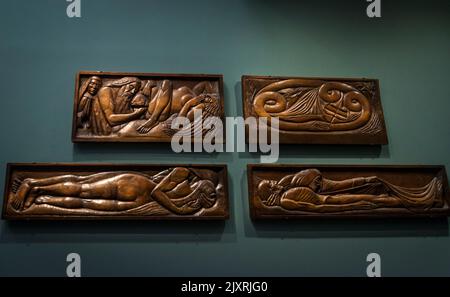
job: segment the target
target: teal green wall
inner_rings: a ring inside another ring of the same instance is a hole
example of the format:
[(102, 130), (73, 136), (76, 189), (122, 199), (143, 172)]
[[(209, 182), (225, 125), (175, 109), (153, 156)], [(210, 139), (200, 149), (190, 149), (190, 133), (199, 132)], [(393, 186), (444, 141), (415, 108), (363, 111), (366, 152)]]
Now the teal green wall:
[(318, 221), (253, 223), (248, 216), (246, 164), (259, 162), (259, 155), (247, 153), (195, 154), (174, 154), (167, 145), (137, 144), (73, 145), (70, 138), (75, 73), (80, 70), (180, 73), (220, 73), (224, 75), (226, 114), (230, 116), (242, 115), (240, 79), (242, 74), (380, 78), (382, 100), (390, 144), (381, 148), (361, 146), (282, 146), (279, 163), (356, 164), (442, 164), (450, 168), (449, 81), (450, 58), (450, 1), (382, 1), (382, 19), (369, 19), (365, 13), (367, 2), (363, 0), (343, 1), (230, 0), (214, 1), (201, 0), (141, 1), (82, 0), (82, 19), (69, 19), (65, 13), (67, 2), (63, 0), (18, 1), (0, 1), (0, 125), (2, 132), (0, 151), (0, 189), (3, 185), (6, 162), (98, 162), (169, 163), (228, 163), (231, 218), (225, 223), (122, 222), (48, 223), (43, 222), (15, 223), (0, 221), (0, 275), (40, 275), (65, 276), (65, 256), (74, 251), (82, 256), (82, 275), (207, 276), (365, 276), (366, 255), (374, 251), (381, 255), (383, 276), (412, 275), (450, 276), (450, 240), (447, 220)]

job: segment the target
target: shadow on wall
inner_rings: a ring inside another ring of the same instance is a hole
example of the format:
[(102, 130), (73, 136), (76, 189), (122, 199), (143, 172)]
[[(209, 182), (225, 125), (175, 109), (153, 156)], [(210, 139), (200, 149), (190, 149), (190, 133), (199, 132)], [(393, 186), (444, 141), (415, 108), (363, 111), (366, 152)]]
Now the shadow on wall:
[(88, 160), (99, 160), (107, 158), (117, 159), (121, 157), (121, 155), (128, 156), (131, 154), (136, 158), (141, 157), (145, 158), (151, 155), (158, 158), (175, 158), (181, 161), (190, 160), (193, 158), (203, 160), (211, 160), (218, 159), (219, 153), (216, 152), (205, 154), (205, 152), (190, 152), (186, 154), (179, 154), (173, 151), (170, 143), (76, 143), (73, 147), (73, 158), (75, 161)]
[[(279, 163), (283, 163), (283, 159), (295, 158), (316, 159), (324, 158), (328, 159), (333, 158), (337, 159), (342, 158), (342, 159), (349, 158), (389, 158), (389, 149), (387, 146), (371, 145), (308, 145), (286, 144), (281, 144), (279, 147)], [(239, 158), (259, 158), (262, 153), (241, 152), (243, 153), (239, 153)]]
[(0, 243), (65, 243), (72, 242), (88, 243), (129, 242), (142, 243), (150, 242), (161, 243), (170, 242), (174, 243), (179, 242), (235, 242), (235, 238), (234, 223), (229, 221), (225, 222), (221, 221), (191, 221), (187, 222), (181, 221), (103, 221), (99, 222), (85, 221), (9, 221), (2, 224), (0, 239)]
[(233, 199), (234, 187), (232, 180), (228, 177), (228, 183), (230, 218), (225, 221), (195, 221), (191, 220), (187, 221), (143, 221), (114, 221), (110, 220), (98, 221), (5, 221), (1, 224), (0, 243), (72, 243), (76, 242), (85, 243), (128, 243), (132, 242), (139, 243), (153, 242), (158, 243), (183, 243), (187, 242), (191, 243), (220, 242), (225, 243), (236, 242), (236, 231)]
[(251, 237), (285, 238), (354, 238), (381, 237), (410, 237), (437, 236), (448, 237), (449, 233), (447, 217), (437, 219), (354, 219), (322, 220), (288, 221), (272, 221), (250, 222), (248, 219), (245, 224), (245, 232), (246, 236)]
[(334, 219), (276, 220), (268, 220), (252, 221), (250, 218), (248, 196), (247, 174), (243, 174), (241, 180), (242, 197), (247, 197), (242, 200), (245, 218), (244, 223), (245, 233), (246, 237), (255, 238), (348, 238), (387, 237), (411, 237), (436, 236), (449, 237), (448, 218), (404, 218), (394, 219), (390, 218), (364, 219)]

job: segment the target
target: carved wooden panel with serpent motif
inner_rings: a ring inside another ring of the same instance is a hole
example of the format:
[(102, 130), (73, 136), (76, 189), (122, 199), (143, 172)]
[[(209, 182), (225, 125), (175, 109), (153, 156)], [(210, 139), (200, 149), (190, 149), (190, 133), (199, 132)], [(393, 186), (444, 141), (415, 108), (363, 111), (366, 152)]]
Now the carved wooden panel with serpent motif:
[[(279, 118), (279, 143), (343, 144), (384, 144), (388, 143), (380, 97), (379, 85), (378, 80), (372, 79), (318, 78), (311, 78), (256, 76), (242, 76), (243, 107), (245, 118), (251, 117), (266, 118), (269, 126), (274, 118)], [(249, 132), (247, 128), (247, 141)]]

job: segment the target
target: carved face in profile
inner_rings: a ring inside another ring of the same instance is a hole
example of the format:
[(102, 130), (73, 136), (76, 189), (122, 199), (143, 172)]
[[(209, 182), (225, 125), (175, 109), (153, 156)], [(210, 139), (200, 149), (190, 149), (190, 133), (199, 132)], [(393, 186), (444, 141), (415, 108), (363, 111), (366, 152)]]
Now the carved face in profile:
[(124, 95), (130, 97), (136, 94), (138, 91), (140, 87), (140, 83), (138, 82), (131, 82), (125, 86)]
[(94, 95), (97, 93), (100, 88), (102, 84), (101, 79), (97, 77), (92, 77), (89, 82), (87, 90), (88, 90), (89, 94)]

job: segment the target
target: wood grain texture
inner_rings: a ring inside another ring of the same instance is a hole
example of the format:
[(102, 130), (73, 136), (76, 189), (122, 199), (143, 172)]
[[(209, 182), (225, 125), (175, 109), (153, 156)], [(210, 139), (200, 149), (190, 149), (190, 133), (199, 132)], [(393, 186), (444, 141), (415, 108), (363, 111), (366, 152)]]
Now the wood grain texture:
[(7, 169), (3, 208), (3, 219), (12, 220), (105, 220), (121, 220), (125, 219), (156, 220), (223, 220), (229, 218), (227, 179), (227, 165), (210, 165), (174, 164), (168, 165), (104, 164), (40, 163), (16, 163), (7, 165)]
[[(324, 144), (359, 144), (380, 145), (388, 143), (380, 97), (379, 83), (377, 79), (355, 78), (318, 78), (296, 77), (257, 76), (243, 75), (242, 80), (242, 92), (244, 117), (266, 118), (269, 124), (274, 117), (279, 119), (279, 143)], [(249, 129), (246, 129), (247, 142), (248, 138)]]
[(360, 218), (381, 217), (436, 217), (449, 215), (449, 196), (447, 176), (444, 166), (402, 166), (398, 165), (384, 166), (358, 165), (271, 165), (249, 164), (247, 168), (250, 212), (252, 219), (292, 219), (315, 218), (343, 218), (356, 217)]
[[(170, 142), (174, 133), (192, 134), (190, 130), (183, 131), (170, 127), (176, 117), (186, 117), (193, 123), (194, 112), (197, 112), (202, 115), (204, 121), (210, 117), (217, 117), (224, 121), (223, 76), (214, 74), (174, 74), (86, 71), (80, 71), (76, 77), (72, 126), (72, 142)], [(192, 137), (192, 142), (199, 141)], [(208, 132), (204, 128), (203, 133)]]

